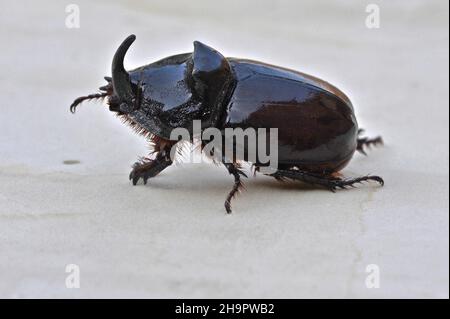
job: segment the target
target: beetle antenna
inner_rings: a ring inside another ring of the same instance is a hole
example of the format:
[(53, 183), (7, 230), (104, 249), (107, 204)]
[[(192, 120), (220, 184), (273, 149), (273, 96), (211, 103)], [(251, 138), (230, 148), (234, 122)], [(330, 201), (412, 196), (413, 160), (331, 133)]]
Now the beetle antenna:
[(70, 106), (70, 111), (71, 113), (75, 113), (77, 106), (82, 102), (86, 100), (95, 99), (104, 98), (108, 96), (108, 93), (97, 93), (93, 94), (90, 94), (86, 96), (83, 96), (79, 97), (76, 99), (74, 101)]

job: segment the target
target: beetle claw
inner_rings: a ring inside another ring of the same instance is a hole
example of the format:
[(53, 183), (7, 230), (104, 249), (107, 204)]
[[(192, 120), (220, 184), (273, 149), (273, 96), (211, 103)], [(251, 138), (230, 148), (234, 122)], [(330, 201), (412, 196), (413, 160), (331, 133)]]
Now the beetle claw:
[(362, 155), (367, 156), (368, 156), (367, 152), (362, 148), (361, 149), (357, 149)]
[(129, 175), (129, 180), (132, 180), (133, 185), (136, 185), (138, 181), (142, 178), (144, 185), (146, 185), (148, 180), (158, 174), (164, 169), (172, 164), (171, 160), (161, 153), (157, 153), (156, 158), (152, 159), (145, 157), (140, 158), (138, 162), (134, 163), (132, 166), (132, 170)]

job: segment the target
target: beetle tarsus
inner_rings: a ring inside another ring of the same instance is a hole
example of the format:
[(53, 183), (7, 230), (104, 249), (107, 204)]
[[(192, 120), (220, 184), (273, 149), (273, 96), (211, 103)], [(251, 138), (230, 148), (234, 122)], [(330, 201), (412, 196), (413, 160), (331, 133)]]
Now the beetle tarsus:
[(384, 186), (384, 181), (380, 176), (376, 176), (369, 175), (360, 177), (355, 178), (343, 179), (330, 180), (329, 184), (327, 186), (330, 190), (334, 192), (338, 189), (346, 189), (349, 187), (355, 187), (355, 184), (359, 184), (364, 182), (373, 181), (377, 182), (378, 183), (382, 186)]
[(293, 169), (287, 170), (279, 170), (274, 173), (269, 175), (279, 180), (288, 179), (301, 181), (313, 185), (319, 185), (324, 187), (334, 192), (338, 189), (346, 189), (349, 187), (355, 187), (355, 184), (361, 183), (369, 181), (373, 181), (377, 182), (382, 186), (384, 186), (384, 181), (381, 177), (369, 175), (355, 178), (343, 179), (330, 175), (322, 175), (305, 171)]
[(230, 214), (232, 213), (231, 205), (231, 201), (244, 186), (241, 180), (241, 176), (247, 177), (247, 175), (241, 170), (237, 164), (228, 163), (224, 163), (224, 164), (228, 170), (229, 174), (234, 176), (234, 184), (232, 189), (229, 193), (225, 201), (224, 205), (227, 213)]
[(145, 185), (150, 177), (151, 178), (157, 175), (166, 168), (172, 164), (170, 157), (165, 156), (158, 152), (155, 159), (143, 158), (138, 162), (133, 165), (133, 169), (130, 173), (129, 178), (132, 181), (133, 185), (137, 185), (137, 182), (142, 178)]
[[(359, 137), (357, 140), (357, 151), (364, 155), (368, 155), (367, 154), (364, 148), (366, 147), (370, 149), (373, 146), (377, 146), (382, 145), (384, 144), (383, 140), (381, 136), (380, 136), (373, 138), (363, 137)], [(363, 129), (359, 129), (358, 131), (358, 135), (361, 135), (364, 131)]]

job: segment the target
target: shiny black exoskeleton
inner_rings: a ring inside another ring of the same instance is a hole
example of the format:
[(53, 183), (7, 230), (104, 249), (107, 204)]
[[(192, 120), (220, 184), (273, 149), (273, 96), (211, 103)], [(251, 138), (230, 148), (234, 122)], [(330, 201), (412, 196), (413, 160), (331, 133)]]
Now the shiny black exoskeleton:
[[(149, 137), (154, 144), (154, 157), (134, 164), (130, 177), (135, 185), (140, 178), (145, 182), (173, 163), (169, 153), (177, 142), (169, 139), (173, 129), (181, 127), (192, 131), (192, 120), (201, 120), (202, 129), (213, 127), (223, 130), (227, 128), (278, 128), (278, 169), (269, 175), (279, 179), (290, 179), (323, 186), (333, 190), (370, 180), (383, 184), (383, 180), (377, 176), (367, 176), (350, 179), (342, 179), (337, 174), (350, 160), (356, 150), (364, 153), (364, 145), (383, 143), (381, 138), (371, 139), (358, 137), (360, 133), (351, 102), (345, 94), (327, 82), (303, 73), (255, 61), (225, 57), (217, 51), (199, 42), (194, 42), (194, 52), (176, 55), (127, 72), (124, 68), (123, 61), (127, 50), (136, 38), (131, 34), (120, 46), (114, 56), (112, 66), (112, 77), (105, 77), (108, 83), (99, 89), (103, 92), (77, 98), (70, 107), (73, 113), (78, 104), (87, 99), (106, 98), (111, 111), (115, 112), (139, 132)], [(240, 168), (239, 161), (244, 159), (236, 158), (233, 163), (223, 163), (235, 179), (235, 185), (225, 201), (226, 212), (231, 212), (230, 201), (241, 186), (241, 176), (246, 176)], [(258, 172), (258, 164), (256, 160), (255, 167)]]

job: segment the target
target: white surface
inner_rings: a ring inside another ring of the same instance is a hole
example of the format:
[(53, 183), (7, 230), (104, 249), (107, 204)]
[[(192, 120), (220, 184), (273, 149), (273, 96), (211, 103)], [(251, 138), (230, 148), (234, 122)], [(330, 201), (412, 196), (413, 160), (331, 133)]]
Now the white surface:
[[(81, 10), (81, 29), (65, 29), (65, 2), (52, 1), (3, 1), (0, 16), (1, 55), (0, 150), (0, 297), (208, 297), (449, 297), (449, 188), (448, 1), (376, 1), (381, 6), (381, 29), (369, 30), (364, 26), (366, 1), (316, 1), (286, 2), (196, 1), (196, 9), (181, 1), (156, 3), (137, 1), (102, 1), (77, 1)], [(357, 155), (344, 172), (348, 176), (376, 173), (386, 178), (385, 188), (367, 187), (335, 193), (295, 184), (282, 185), (265, 176), (246, 181), (247, 191), (234, 202), (234, 214), (226, 217), (222, 203), (233, 182), (223, 168), (200, 165), (170, 168), (144, 186), (132, 187), (127, 179), (131, 164), (146, 151), (145, 143), (98, 103), (83, 103), (75, 117), (67, 111), (72, 99), (81, 94), (94, 92), (103, 83), (102, 76), (108, 75), (113, 52), (125, 36), (134, 32), (138, 38), (126, 58), (129, 69), (171, 54), (192, 51), (192, 40), (204, 41), (227, 55), (252, 58), (297, 69), (324, 78), (345, 91), (353, 100), (360, 123), (370, 135), (383, 134), (387, 145), (371, 152), (367, 158)], [(65, 289), (65, 265), (73, 263), (81, 267), (81, 289)], [(380, 268), (381, 288), (366, 289), (366, 265), (377, 264)], [(79, 160), (79, 165), (63, 165), (64, 160)]]

